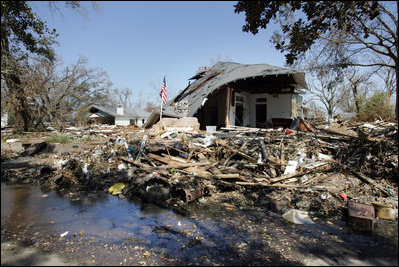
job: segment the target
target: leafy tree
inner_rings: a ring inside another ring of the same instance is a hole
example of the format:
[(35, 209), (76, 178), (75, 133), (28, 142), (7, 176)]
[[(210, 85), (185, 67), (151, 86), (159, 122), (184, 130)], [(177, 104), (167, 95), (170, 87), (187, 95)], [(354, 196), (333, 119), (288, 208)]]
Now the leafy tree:
[[(397, 52), (398, 40), (398, 2), (386, 1), (239, 1), (235, 6), (235, 13), (245, 12), (246, 24), (242, 27), (243, 31), (257, 34), (260, 29), (266, 29), (273, 21), (280, 30), (275, 31), (271, 41), (275, 44), (275, 48), (285, 54), (287, 64), (291, 65), (301, 57), (308, 56), (310, 51), (324, 66), (331, 64), (343, 68), (350, 66), (375, 67), (387, 67), (394, 70), (398, 77), (398, 56)], [(397, 115), (397, 103), (396, 105), (396, 117)]]
[(20, 60), (26, 61), (27, 57), (27, 53), (31, 53), (39, 55), (49, 60), (54, 60), (54, 50), (50, 47), (54, 43), (55, 31), (47, 28), (44, 21), (40, 19), (32, 12), (31, 8), (26, 1), (1, 1), (1, 77), (7, 87), (13, 94), (15, 106), (15, 112), (23, 123), (24, 130), (27, 130), (30, 122), (29, 105), (21, 80), (25, 66), (21, 66)]
[(360, 107), (360, 110), (358, 114), (357, 118), (362, 121), (374, 121), (378, 119), (387, 120), (393, 119), (392, 118), (392, 114), (390, 106), (386, 104), (386, 93), (382, 92), (377, 92), (369, 99), (368, 99), (364, 105)]
[[(67, 122), (73, 122), (76, 111), (81, 106), (87, 106), (95, 103), (104, 104), (109, 102), (110, 89), (112, 85), (106, 72), (90, 68), (86, 66), (87, 60), (81, 56), (75, 64), (62, 68), (48, 61), (39, 58), (30, 64), (25, 66), (24, 71), (25, 75), (20, 77), (21, 85), (24, 89), (28, 103), (27, 110), (29, 115), (28, 122), (29, 127), (36, 128), (46, 122), (56, 125)], [(15, 97), (15, 92), (4, 87), (2, 90), (2, 98), (9, 100), (4, 103), (10, 109), (16, 105), (12, 101)]]
[[(32, 11), (31, 7), (27, 1), (1, 1), (1, 67), (2, 95), (7, 92), (6, 96), (9, 109), (15, 112), (17, 126), (22, 127), (25, 131), (32, 126), (32, 114), (30, 113), (32, 104), (32, 98), (30, 89), (25, 86), (29, 83), (26, 74), (30, 72), (31, 64), (39, 58), (50, 63), (55, 62), (55, 54), (52, 46), (56, 43), (55, 39), (57, 34), (55, 29), (49, 29), (46, 25), (45, 21), (40, 18)], [(77, 11), (81, 10), (80, 1), (65, 1), (67, 6)]]

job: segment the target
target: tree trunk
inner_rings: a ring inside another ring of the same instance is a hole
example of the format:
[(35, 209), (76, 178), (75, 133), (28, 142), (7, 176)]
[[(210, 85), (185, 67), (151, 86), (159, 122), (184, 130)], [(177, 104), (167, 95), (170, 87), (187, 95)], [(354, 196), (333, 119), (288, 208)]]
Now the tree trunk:
[(14, 74), (8, 75), (10, 74), (5, 74), (5, 81), (11, 93), (16, 95), (17, 104), (17, 108), (15, 109), (16, 115), (16, 120), (17, 118), (16, 124), (22, 127), (24, 131), (28, 131), (31, 125), (31, 118), (27, 101), (26, 100), (26, 96), (22, 87), (21, 82), (21, 81), (18, 75)]

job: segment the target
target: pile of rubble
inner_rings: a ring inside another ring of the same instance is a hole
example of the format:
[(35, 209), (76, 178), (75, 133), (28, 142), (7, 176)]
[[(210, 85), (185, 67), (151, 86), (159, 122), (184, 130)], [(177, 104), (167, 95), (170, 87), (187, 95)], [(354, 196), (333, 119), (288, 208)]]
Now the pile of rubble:
[[(138, 130), (128, 133), (119, 133), (112, 128), (112, 135), (106, 135), (99, 145), (78, 153), (51, 155), (52, 164), (43, 171), (43, 167), (35, 178), (45, 189), (54, 189), (67, 193), (87, 192), (92, 193), (98, 192), (111, 193), (120, 197), (139, 197), (147, 201), (170, 207), (188, 208), (192, 201), (209, 202), (222, 202), (228, 208), (238, 208), (248, 206), (267, 208), (279, 211), (286, 211), (292, 208), (305, 209), (321, 216), (338, 215), (349, 199), (365, 203), (379, 202), (392, 205), (397, 211), (397, 169), (398, 165), (397, 124), (377, 121), (373, 124), (345, 123), (316, 127), (305, 120), (298, 120), (288, 129), (263, 129), (240, 127), (223, 128), (216, 132), (199, 131), (196, 122), (179, 123), (174, 120), (162, 120), (150, 130)], [(2, 171), (2, 180), (7, 175)]]

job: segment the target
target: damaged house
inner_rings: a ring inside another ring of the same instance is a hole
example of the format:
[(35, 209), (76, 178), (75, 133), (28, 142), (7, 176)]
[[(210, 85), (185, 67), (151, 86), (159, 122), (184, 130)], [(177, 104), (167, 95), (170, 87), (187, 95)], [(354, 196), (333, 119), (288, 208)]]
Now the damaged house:
[[(209, 69), (198, 73), (188, 80), (193, 80), (188, 86), (163, 108), (163, 117), (179, 118), (184, 117), (197, 117), (202, 129), (209, 125), (220, 127), (238, 126), (262, 128), (276, 126), (289, 126), (294, 118), (303, 116), (301, 104), (302, 100), (300, 89), (308, 89), (305, 80), (306, 73), (265, 64), (242, 64), (230, 62), (220, 62)], [(148, 128), (159, 120), (159, 112), (153, 112), (144, 127)]]
[(150, 113), (140, 108), (136, 108), (131, 111), (125, 111), (123, 107), (120, 106), (116, 108), (97, 105), (91, 105), (89, 109), (89, 118), (96, 123), (117, 125), (122, 126), (135, 125), (140, 127), (145, 124)]

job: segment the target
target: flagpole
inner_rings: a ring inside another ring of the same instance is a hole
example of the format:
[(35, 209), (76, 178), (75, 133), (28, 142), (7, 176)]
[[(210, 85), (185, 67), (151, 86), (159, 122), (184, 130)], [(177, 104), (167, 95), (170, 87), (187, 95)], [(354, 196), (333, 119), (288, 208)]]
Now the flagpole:
[[(162, 115), (163, 105), (163, 99), (162, 88), (161, 91), (161, 102), (160, 117), (160, 121), (162, 119)], [(162, 84), (165, 79), (165, 75), (164, 73), (164, 78), (162, 82)]]

